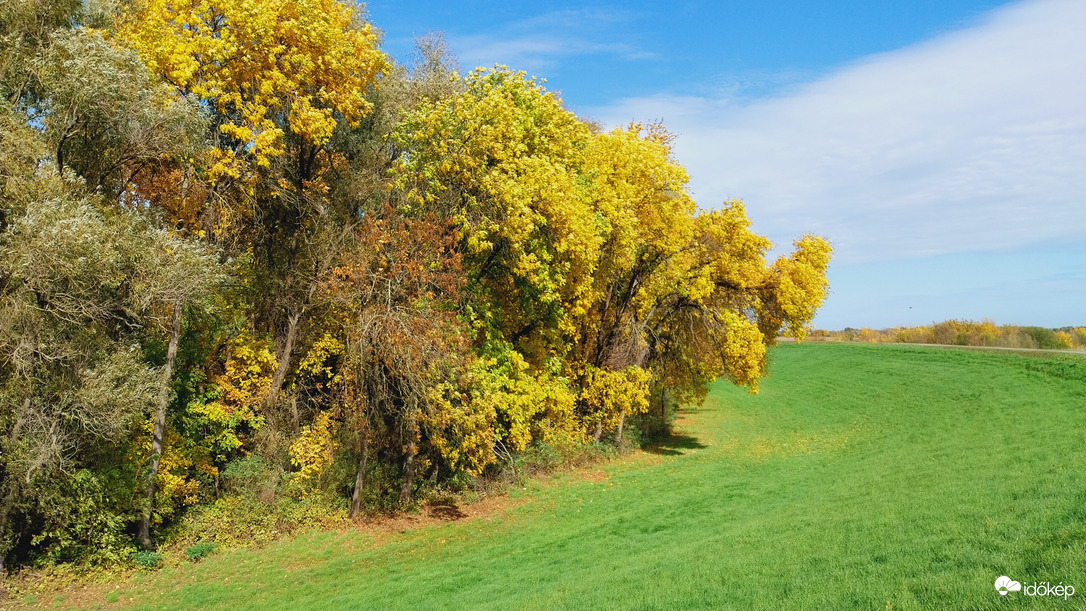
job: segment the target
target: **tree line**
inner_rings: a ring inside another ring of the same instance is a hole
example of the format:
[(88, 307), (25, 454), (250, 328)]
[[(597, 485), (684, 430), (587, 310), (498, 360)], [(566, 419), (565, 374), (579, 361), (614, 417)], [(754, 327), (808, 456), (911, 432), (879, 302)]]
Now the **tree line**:
[(996, 347), (1030, 349), (1086, 349), (1086, 327), (1067, 327), (1052, 329), (1037, 326), (997, 325), (991, 320), (986, 319), (981, 321), (950, 320), (914, 327), (898, 327), (878, 330), (867, 328), (847, 328), (838, 331), (814, 330), (809, 335), (816, 340), (879, 343), (906, 343)]
[(792, 253), (767, 262), (768, 240), (752, 231), (741, 201), (700, 210), (687, 192), (688, 174), (672, 155), (672, 137), (661, 125), (636, 123), (608, 131), (573, 115), (540, 81), (500, 66), (460, 74), (439, 36), (422, 37), (414, 64), (399, 66), (380, 50), (380, 34), (358, 6), (334, 0), (7, 0), (0, 13), (0, 562), (118, 560), (138, 546), (149, 550), (185, 512), (228, 495), (223, 476), (260, 466), (288, 496), (325, 495), (354, 517), (377, 498), (409, 505), (423, 487), (483, 473), (532, 447), (568, 448), (601, 442), (621, 443), (630, 426), (664, 425), (674, 404), (698, 402), (719, 376), (754, 390), (766, 367), (766, 349), (781, 332), (801, 338), (827, 291), (828, 242), (813, 235), (799, 238)]

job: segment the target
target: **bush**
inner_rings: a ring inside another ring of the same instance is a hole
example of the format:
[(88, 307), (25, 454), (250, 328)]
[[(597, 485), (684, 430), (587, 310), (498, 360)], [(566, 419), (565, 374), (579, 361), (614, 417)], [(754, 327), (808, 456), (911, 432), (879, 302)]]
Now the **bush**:
[(1069, 349), (1074, 347), (1074, 340), (1073, 336), (1069, 333), (1065, 331), (1056, 331), (1055, 334), (1060, 344), (1060, 348)]
[(282, 476), (282, 470), (259, 455), (251, 455), (233, 461), (227, 465), (222, 474), (224, 488), (227, 492), (243, 496), (256, 497), (269, 490), (274, 493)]
[(290, 534), (309, 529), (331, 528), (345, 521), (347, 510), (347, 500), (330, 491), (319, 491), (301, 500), (283, 496), (277, 496), (267, 501), (245, 495), (227, 495), (208, 505), (200, 505), (190, 508), (178, 522), (172, 525), (164, 543), (176, 547), (187, 546), (186, 552), (201, 545), (223, 545), (229, 548), (250, 544), (264, 544)]
[(157, 568), (163, 564), (163, 558), (161, 554), (155, 551), (136, 551), (131, 554), (132, 561), (139, 566), (146, 569), (152, 569)]
[(135, 549), (124, 530), (130, 516), (115, 510), (123, 506), (116, 493), (98, 475), (87, 469), (80, 469), (69, 477), (54, 477), (39, 485), (37, 506), (34, 513), (41, 530), (30, 539), (31, 555), (39, 565), (48, 564), (71, 563), (91, 565), (107, 565), (122, 561)]
[(201, 541), (185, 549), (186, 556), (192, 561), (197, 561), (209, 554), (219, 546), (216, 543), (207, 541)]

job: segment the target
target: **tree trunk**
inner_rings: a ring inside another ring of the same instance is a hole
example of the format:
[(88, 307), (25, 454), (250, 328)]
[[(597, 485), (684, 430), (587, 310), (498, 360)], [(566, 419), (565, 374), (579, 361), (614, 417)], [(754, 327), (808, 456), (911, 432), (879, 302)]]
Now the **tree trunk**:
[[(0, 482), (0, 486), (6, 489), (3, 500), (0, 504), (0, 578), (5, 576), (6, 559), (12, 543), (8, 530), (8, 519), (15, 502), (16, 490), (17, 483), (5, 467), (4, 474), (4, 479)], [(17, 441), (23, 424), (31, 406), (31, 399), (28, 395), (24, 400), (22, 409), (18, 414), (9, 437), (12, 446)], [(0, 592), (0, 600), (3, 600), (3, 594)]]
[(288, 319), (288, 326), (286, 335), (280, 347), (277, 368), (267, 397), (265, 401), (265, 407), (270, 409), (276, 405), (283, 383), (288, 372), (301, 314), (293, 312)]
[(620, 447), (624, 447), (623, 431), (625, 416), (625, 412), (620, 413), (620, 420), (614, 437), (616, 445)]
[(362, 492), (365, 488), (368, 457), (368, 436), (364, 436), (362, 448), (362, 456), (359, 462), (354, 490), (352, 496), (351, 507), (349, 516), (352, 520), (357, 517), (360, 511), (362, 496)]
[[(8, 524), (9, 515), (15, 501), (15, 489), (16, 483), (9, 477), (7, 478), (7, 489), (3, 500), (0, 504), (0, 578), (5, 576), (6, 559), (13, 541), (9, 541)], [(2, 595), (0, 595), (0, 600), (2, 600)]]
[(660, 393), (660, 431), (664, 434), (670, 434), (670, 428), (667, 421), (667, 401), (666, 390), (661, 384)]
[(593, 436), (594, 442), (599, 442), (602, 435), (602, 419), (597, 422), (595, 430)]
[(408, 451), (404, 466), (404, 482), (401, 491), (400, 498), (401, 504), (408, 505), (411, 501), (413, 490), (415, 474), (415, 461), (417, 453), (417, 444), (412, 440), (408, 446)]
[(146, 480), (143, 512), (138, 529), (138, 538), (143, 548), (148, 550), (152, 548), (149, 530), (154, 501), (155, 483), (160, 464), (163, 448), (166, 411), (170, 397), (170, 385), (178, 348), (182, 317), (182, 308), (180, 302), (174, 304), (173, 319), (165, 366), (163, 372), (163, 384), (156, 411), (153, 432), (151, 450), (151, 466)]
[(300, 429), (300, 420), (298, 408), (298, 400), (297, 391), (291, 393), (291, 397), (290, 404), (293, 423), (293, 431), (296, 435)]

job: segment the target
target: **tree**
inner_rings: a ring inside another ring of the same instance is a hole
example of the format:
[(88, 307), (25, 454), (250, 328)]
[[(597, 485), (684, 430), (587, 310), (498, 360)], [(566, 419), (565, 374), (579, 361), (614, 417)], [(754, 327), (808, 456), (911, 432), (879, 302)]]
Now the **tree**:
[[(0, 331), (0, 368), (6, 425), (4, 503), (0, 510), (0, 529), (6, 529), (8, 517), (19, 499), (34, 498), (29, 485), (39, 476), (67, 470), (66, 464), (92, 464), (83, 453), (97, 443), (119, 443), (130, 430), (148, 392), (158, 396), (159, 421), (167, 403), (182, 305), (196, 296), (217, 274), (215, 259), (197, 244), (190, 243), (157, 226), (141, 201), (120, 196), (145, 165), (192, 153), (203, 124), (200, 108), (154, 82), (134, 53), (116, 46), (94, 31), (70, 27), (84, 16), (76, 5), (61, 3), (16, 3), (1, 10), (6, 58), (28, 58), (24, 46), (34, 50), (25, 66), (5, 66), (2, 80), (15, 107), (4, 111), (2, 135), (8, 154), (3, 165), (6, 197), (0, 210), (0, 249), (6, 254), (0, 280), (4, 324)], [(173, 326), (172, 350), (162, 374), (152, 383), (140, 344), (154, 327)], [(158, 457), (147, 480), (148, 513)], [(155, 435), (161, 455), (162, 426), (156, 426)], [(23, 12), (36, 8), (42, 11), (32, 20)]]
[[(371, 108), (364, 94), (386, 68), (387, 60), (377, 48), (377, 35), (354, 8), (336, 0), (234, 0), (196, 1), (148, 0), (122, 22), (119, 37), (138, 51), (150, 69), (183, 92), (211, 102), (216, 114), (214, 163), (209, 170), (212, 179), (249, 177), (256, 167), (267, 167), (273, 158), (292, 152), (298, 156), (297, 184), (312, 178), (314, 164), (339, 122), (356, 125)], [(288, 150), (291, 133), (299, 138), (294, 151)]]
[(389, 452), (403, 460), (403, 482), (400, 497), (404, 504), (412, 498), (420, 445), (433, 435), (424, 428), (433, 420), (434, 388), (447, 379), (463, 359), (464, 338), (454, 310), (460, 288), (460, 259), (453, 250), (452, 234), (443, 223), (405, 218), (387, 206), (380, 215), (369, 215), (327, 289), (337, 298), (347, 338), (348, 356), (345, 380), (352, 400), (347, 417), (355, 425), (361, 448), (352, 506), (352, 516), (358, 512), (374, 430), (386, 433)]
[(0, 6), (0, 92), (8, 106), (22, 110), (33, 108), (39, 98), (40, 85), (36, 68), (37, 62), (56, 34), (64, 32), (72, 22), (78, 22), (83, 4), (78, 0), (9, 0)]
[(206, 101), (212, 110), (212, 151), (206, 162), (207, 177), (219, 194), (217, 236), (252, 260), (253, 276), (249, 279), (258, 321), (270, 328), (277, 340), (277, 368), (265, 401), (267, 410), (276, 406), (318, 285), (330, 268), (340, 244), (335, 237), (347, 235), (342, 224), (353, 217), (350, 210), (337, 215), (328, 196), (331, 171), (344, 162), (330, 144), (337, 126), (357, 126), (372, 107), (365, 95), (387, 68), (386, 58), (377, 48), (377, 35), (355, 8), (335, 0), (218, 0), (211, 2), (152, 0), (144, 3), (123, 22), (118, 36), (138, 51), (151, 69), (182, 92)]
[(11, 218), (9, 227), (0, 237), (0, 396), (0, 421), (3, 427), (3, 470), (0, 524), (7, 545), (15, 539), (5, 535), (12, 510), (35, 499), (35, 481), (71, 472), (74, 466), (87, 466), (98, 445), (124, 442), (155, 403), (168, 396), (169, 369), (158, 372), (144, 361), (139, 341), (164, 303), (182, 303), (191, 277), (210, 265), (205, 255), (191, 245), (153, 227), (134, 212), (103, 209), (92, 200), (75, 198), (58, 190)]
[(167, 409), (170, 402), (170, 384), (173, 377), (185, 308), (207, 298), (215, 287), (223, 281), (224, 275), (214, 255), (198, 242), (183, 241), (165, 231), (154, 231), (145, 244), (142, 265), (144, 269), (153, 270), (143, 288), (143, 298), (155, 300), (149, 309), (158, 309), (149, 317), (160, 327), (166, 327), (165, 321), (169, 321), (167, 354), (161, 375), (161, 387), (157, 399), (152, 431), (151, 461), (146, 478), (144, 502), (137, 535), (144, 548), (151, 549), (150, 524), (154, 506), (155, 484), (164, 448)]
[[(829, 244), (810, 235), (797, 242), (797, 252), (768, 266), (764, 258), (770, 241), (752, 232), (741, 202), (726, 202), (721, 210), (700, 212), (686, 192), (687, 172), (671, 158), (670, 137), (662, 127), (637, 125), (596, 135), (535, 81), (502, 68), (468, 74), (461, 94), (423, 105), (407, 116), (396, 137), (409, 152), (398, 167), (398, 185), (407, 191), (411, 209), (450, 218), (458, 227), (467, 278), (465, 306), (477, 331), (476, 346), (484, 353), (493, 342), (509, 342), (540, 373), (548, 359), (557, 359), (580, 395), (578, 416), (598, 440), (605, 428), (622, 429), (626, 413), (641, 412), (652, 384), (694, 401), (703, 394), (708, 382), (723, 374), (754, 391), (765, 367), (765, 349), (783, 328), (800, 338), (825, 294)], [(618, 395), (601, 389), (608, 385), (625, 390)]]
[(398, 169), (398, 185), (406, 190), (415, 209), (449, 219), (457, 225), (469, 283), (466, 290), (472, 315), (483, 330), (478, 340), (507, 339), (538, 366), (548, 354), (560, 353), (567, 307), (576, 312), (589, 289), (600, 239), (596, 218), (584, 203), (587, 194), (578, 169), (591, 132), (535, 80), (503, 68), (475, 71), (464, 78), (464, 92), (453, 97), (425, 103), (408, 116), (396, 137), (409, 152)]
[(538, 441), (565, 446), (622, 438), (650, 409), (702, 399), (710, 381), (723, 376), (756, 392), (770, 346), (780, 332), (801, 338), (826, 294), (830, 244), (812, 235), (797, 239), (793, 252), (768, 263), (769, 240), (753, 231), (740, 201), (701, 211), (688, 192), (686, 171), (672, 156), (671, 137), (662, 126), (635, 124), (606, 132), (576, 117), (538, 80), (500, 66), (459, 77), (440, 36), (422, 37), (413, 67), (390, 66), (359, 6), (338, 0), (149, 0), (99, 4), (64, 0), (13, 0), (0, 5), (0, 516), (0, 556), (47, 553), (66, 558), (133, 545), (152, 546), (152, 528), (181, 505), (220, 494), (218, 469), (239, 458), (278, 475), (291, 468), (292, 495), (348, 486), (341, 461), (353, 462), (352, 516), (359, 512), (373, 465), (396, 485), (382, 492), (409, 504), (422, 481), (481, 473)]
[(59, 173), (70, 167), (92, 192), (101, 189), (115, 197), (120, 196), (143, 169), (165, 157), (193, 156), (198, 150), (207, 123), (198, 106), (178, 95), (165, 85), (153, 82), (150, 74), (134, 52), (116, 46), (97, 33), (80, 29), (58, 32), (39, 62), (40, 86), (45, 94), (35, 109), (42, 123)]

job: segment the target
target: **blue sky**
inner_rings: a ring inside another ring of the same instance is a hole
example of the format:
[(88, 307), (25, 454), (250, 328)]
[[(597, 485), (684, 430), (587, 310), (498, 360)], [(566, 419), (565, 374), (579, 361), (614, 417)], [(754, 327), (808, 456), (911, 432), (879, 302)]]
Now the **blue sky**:
[(1086, 27), (1086, 4), (1080, 0), (853, 2), (677, 2), (664, 3), (390, 2), (369, 2), (369, 17), (385, 34), (384, 49), (402, 62), (408, 61), (417, 35), (442, 30), (464, 69), (501, 63), (545, 78), (573, 112), (611, 126), (635, 120), (661, 120), (677, 135), (676, 156), (691, 172), (691, 192), (702, 207), (711, 208), (730, 198), (743, 199), (756, 229), (785, 251), (795, 237), (810, 231), (830, 238), (837, 252), (830, 272), (831, 294), (814, 323), (823, 329), (927, 324), (949, 318), (992, 319), (1001, 324), (1086, 325)]

